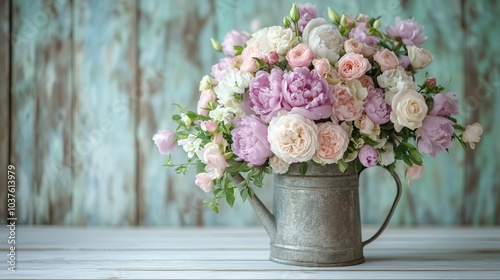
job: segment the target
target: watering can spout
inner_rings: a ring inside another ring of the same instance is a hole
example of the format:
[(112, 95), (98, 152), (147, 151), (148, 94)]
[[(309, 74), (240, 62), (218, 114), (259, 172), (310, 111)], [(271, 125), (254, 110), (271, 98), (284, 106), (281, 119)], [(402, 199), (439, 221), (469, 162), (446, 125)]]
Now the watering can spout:
[[(275, 218), (268, 209), (256, 195), (253, 195), (253, 197), (249, 197), (248, 199), (251, 205), (255, 212), (258, 216), (272, 242), (275, 240), (276, 232), (276, 225)], [(233, 178), (238, 182), (245, 180), (239, 174)]]

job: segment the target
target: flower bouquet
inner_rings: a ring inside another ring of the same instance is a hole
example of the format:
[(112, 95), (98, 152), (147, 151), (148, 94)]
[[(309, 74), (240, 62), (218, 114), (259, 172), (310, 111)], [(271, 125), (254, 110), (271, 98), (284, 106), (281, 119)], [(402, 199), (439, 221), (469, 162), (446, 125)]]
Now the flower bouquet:
[(252, 34), (234, 30), (227, 33), (221, 44), (212, 38), (212, 47), (226, 56), (212, 67), (211, 75), (204, 76), (199, 85), (200, 95), (196, 112), (177, 106), (180, 112), (172, 117), (178, 125), (175, 131), (161, 130), (152, 138), (162, 154), (167, 154), (179, 144), (188, 155), (188, 163), (174, 164), (170, 155), (165, 166), (175, 167), (176, 172), (184, 174), (192, 167), (196, 168), (196, 185), (207, 192), (213, 191), (214, 198), (204, 202), (214, 211), (218, 213), (219, 199), (225, 198), (232, 207), (238, 192), (244, 200), (253, 196), (252, 186), (262, 187), (265, 174), (287, 172), (291, 164), (299, 164), (300, 174), (305, 175), (310, 165), (321, 165), (339, 169), (342, 173), (352, 164), (357, 172), (376, 165), (385, 166), (391, 172), (395, 172), (397, 161), (404, 162), (408, 179), (418, 178), (423, 171), (422, 154), (436, 155), (449, 148), (455, 139), (465, 148), (468, 143), (473, 150), (482, 133), (482, 127), (477, 123), (463, 127), (452, 115), (459, 114), (456, 93), (446, 91), (434, 78), (428, 77), (420, 83), (415, 80), (415, 74), (433, 61), (433, 54), (421, 47), (427, 38), (423, 33), (423, 27), (410, 19), (402, 20), (398, 17), (393, 24), (381, 28), (381, 19), (363, 14), (353, 17), (338, 14), (328, 7), (328, 20), (317, 16), (318, 10), (311, 4), (295, 5), (283, 20), (283, 26), (266, 27)]

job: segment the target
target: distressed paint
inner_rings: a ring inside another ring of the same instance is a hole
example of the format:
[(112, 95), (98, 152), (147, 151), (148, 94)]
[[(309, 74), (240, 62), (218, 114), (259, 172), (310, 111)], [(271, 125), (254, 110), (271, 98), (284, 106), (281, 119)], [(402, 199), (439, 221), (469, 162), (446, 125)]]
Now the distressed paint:
[[(10, 132), (9, 99), (10, 71), (9, 67), (10, 47), (9, 33), (10, 33), (10, 0), (0, 0), (0, 129), (0, 180), (1, 184), (5, 186), (0, 189), (0, 197), (1, 205), (7, 205), (7, 167), (9, 163), (9, 142)], [(0, 207), (0, 224), (4, 224), (6, 222), (7, 214), (7, 207)]]
[(73, 109), (72, 156), (74, 172), (72, 211), (72, 223), (77, 224), (91, 224), (124, 225), (136, 223), (136, 198), (135, 109), (134, 96), (136, 89), (136, 2), (131, 0), (123, 1), (94, 1), (75, 1), (73, 10), (74, 20), (74, 63), (75, 71)]
[[(12, 119), (11, 135), (1, 134), (0, 145), (11, 136), (12, 162), (18, 166), (19, 217), (23, 223), (48, 223), (120, 225), (129, 224), (152, 225), (247, 225), (260, 223), (248, 204), (238, 199), (232, 210), (223, 203), (219, 215), (213, 214), (201, 201), (210, 197), (194, 185), (194, 171), (183, 177), (160, 167), (167, 158), (158, 154), (151, 138), (157, 128), (175, 129), (170, 117), (175, 110), (174, 102), (195, 110), (198, 94), (198, 82), (222, 56), (210, 49), (210, 36), (222, 40), (225, 33), (233, 28), (251, 31), (264, 26), (281, 25), (281, 17), (288, 13), (292, 0), (263, 1), (221, 0), (168, 1), (152, 0), (104, 1), (34, 1), (12, 0), (12, 68), (11, 75)], [(500, 224), (500, 180), (495, 173), (499, 168), (500, 146), (496, 144), (500, 131), (493, 121), (499, 118), (500, 98), (494, 97), (500, 85), (499, 58), (494, 54), (500, 41), (489, 32), (500, 28), (494, 16), (500, 12), (499, 4), (494, 1), (431, 1), (379, 0), (342, 1), (310, 0), (318, 7), (320, 15), (326, 16), (326, 6), (353, 15), (363, 12), (382, 16), (385, 23), (391, 23), (396, 16), (413, 17), (424, 26), (429, 39), (423, 46), (435, 55), (436, 60), (427, 70), (445, 85), (452, 78), (448, 89), (457, 93), (466, 116), (459, 120), (463, 123), (481, 122), (486, 130), (482, 140), (474, 152), (464, 153), (458, 144), (436, 159), (426, 158), (427, 172), (412, 188), (404, 188), (402, 199), (393, 218), (393, 224)], [(388, 174), (372, 169), (362, 173), (360, 195), (362, 222), (367, 223), (380, 223), (388, 210), (395, 193), (394, 184)], [(255, 190), (267, 207), (272, 207), (272, 189), (270, 176), (264, 188)], [(179, 148), (174, 154), (176, 161), (186, 157)], [(0, 73), (0, 90), (5, 90), (2, 75), (7, 72)], [(4, 122), (6, 110), (2, 110), (0, 121)], [(5, 44), (0, 40), (0, 57)]]

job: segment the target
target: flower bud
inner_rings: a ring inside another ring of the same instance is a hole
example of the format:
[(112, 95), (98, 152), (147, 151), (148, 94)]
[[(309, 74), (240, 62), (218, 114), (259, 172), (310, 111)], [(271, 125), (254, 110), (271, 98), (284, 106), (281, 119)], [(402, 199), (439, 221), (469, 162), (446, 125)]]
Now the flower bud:
[(222, 45), (219, 43), (221, 42), (219, 42), (213, 38), (211, 38), (212, 48), (213, 46), (214, 50), (219, 52), (222, 51)]
[(181, 117), (182, 120), (187, 127), (189, 127), (192, 123), (192, 121), (190, 117), (185, 114), (182, 114)]
[(434, 88), (436, 85), (436, 78), (430, 77), (432, 78), (428, 78), (425, 82), (426, 87), (430, 88)]
[(377, 19), (378, 20), (375, 20), (373, 24), (373, 28), (377, 29), (380, 28), (381, 25), (381, 21)]
[(340, 26), (343, 26), (344, 27), (348, 25), (347, 18), (347, 17), (344, 13), (341, 17), (340, 22)]
[(297, 6), (295, 2), (294, 4), (293, 2), (292, 7), (290, 11), (290, 17), (293, 22), (298, 22), (299, 18), (300, 18), (300, 14)]
[(287, 16), (286, 15), (283, 19), (283, 24), (285, 28), (288, 28), (290, 25), (291, 24)]
[(340, 16), (336, 11), (329, 7), (328, 8), (328, 16), (330, 20), (333, 24), (338, 25), (340, 24)]

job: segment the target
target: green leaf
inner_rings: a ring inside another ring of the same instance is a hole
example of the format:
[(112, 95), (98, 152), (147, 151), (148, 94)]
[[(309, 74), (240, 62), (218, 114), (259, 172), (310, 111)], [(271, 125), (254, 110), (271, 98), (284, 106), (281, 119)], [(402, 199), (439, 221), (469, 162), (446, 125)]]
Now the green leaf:
[(218, 201), (214, 200), (206, 200), (202, 202), (209, 207), (214, 212), (218, 214), (219, 213), (218, 210), (218, 205), (219, 205)]
[(226, 200), (229, 206), (232, 207), (233, 207), (235, 201), (236, 193), (237, 192), (236, 188), (228, 188), (224, 190), (226, 196)]
[(302, 162), (299, 166), (299, 172), (303, 178), (306, 174), (308, 169), (308, 165), (307, 162)]
[(243, 201), (244, 203), (248, 197), (249, 193), (248, 188), (244, 188), (240, 191), (240, 195)]
[(286, 68), (287, 62), (287, 60), (283, 60), (279, 62), (278, 66), (283, 70), (287, 69)]
[(237, 56), (241, 54), (244, 48), (243, 46), (236, 46), (236, 45), (233, 47), (235, 51), (236, 51), (234, 56)]
[(402, 158), (405, 163), (409, 166), (412, 166), (413, 164), (409, 157), (407, 156), (403, 156), (403, 158)]
[(176, 114), (172, 116), (172, 120), (176, 121), (180, 121), (181, 120), (181, 116), (177, 114)]
[(255, 194), (252, 188), (248, 188), (248, 193), (251, 199), (252, 198), (253, 198)]
[(358, 158), (355, 161), (355, 168), (356, 172), (360, 173), (363, 169), (364, 167)]
[(343, 160), (342, 159), (338, 161), (338, 165), (339, 169), (342, 173), (346, 173), (345, 172), (348, 168), (348, 164)]
[(371, 146), (377, 146), (379, 143), (375, 141), (368, 137), (362, 137), (362, 138), (366, 144), (367, 144)]
[(416, 150), (410, 150), (410, 155), (414, 163), (420, 166), (423, 164), (423, 163), (420, 152), (419, 152)]

